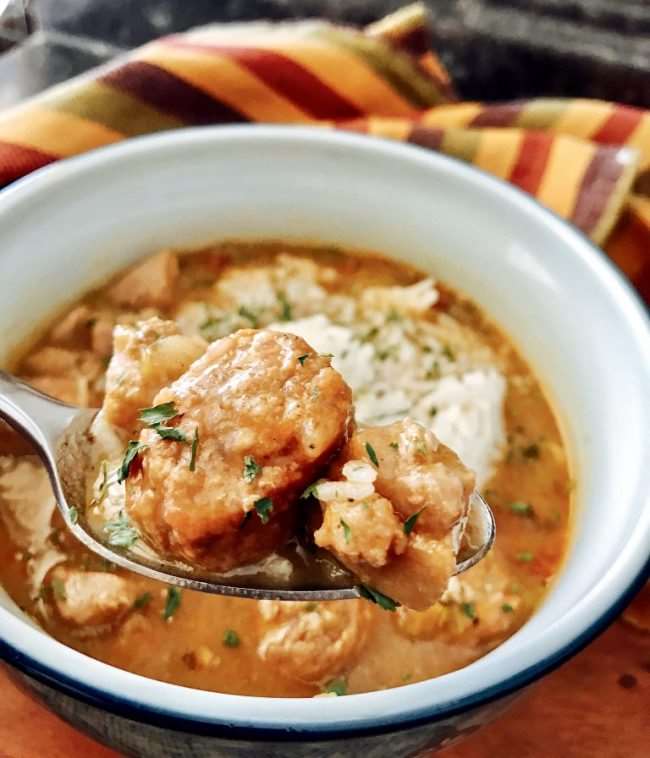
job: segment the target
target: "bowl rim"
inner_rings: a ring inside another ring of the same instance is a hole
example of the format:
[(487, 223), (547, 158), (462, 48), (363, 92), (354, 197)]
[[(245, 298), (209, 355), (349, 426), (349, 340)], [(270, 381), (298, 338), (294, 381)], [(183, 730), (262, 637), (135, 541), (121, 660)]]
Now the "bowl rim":
[[(267, 698), (213, 693), (151, 680), (90, 658), (47, 636), (40, 640), (39, 655), (25, 652), (21, 643), (29, 624), (0, 608), (0, 617), (10, 629), (12, 641), (0, 639), (0, 657), (22, 672), (73, 697), (116, 714), (164, 728), (218, 736), (228, 739), (320, 740), (397, 731), (444, 719), (507, 696), (552, 670), (581, 649), (609, 625), (650, 573), (647, 545), (650, 541), (650, 494), (640, 514), (640, 528), (623, 551), (582, 600), (569, 613), (553, 622), (557, 642), (548, 654), (517, 667), (516, 671), (491, 685), (477, 688), (456, 699), (441, 698), (423, 707), (417, 704), (426, 698), (427, 685), (457, 676), (465, 669), (404, 687), (414, 692), (413, 705), (397, 715), (392, 713), (390, 693), (402, 692), (401, 688), (337, 698)], [(650, 320), (641, 299), (606, 254), (580, 232), (518, 188), (462, 161), (407, 144), (313, 127), (289, 126), (238, 125), (188, 128), (134, 138), (49, 165), (21, 179), (0, 193), (0, 219), (23, 202), (29, 203), (61, 182), (67, 183), (77, 175), (148, 152), (152, 156), (184, 146), (187, 150), (235, 141), (260, 141), (278, 145), (298, 142), (342, 151), (364, 151), (369, 156), (414, 164), (440, 177), (451, 176), (473, 186), (474, 191), (492, 193), (510, 210), (545, 225), (606, 289), (638, 346), (644, 350), (650, 378)], [(58, 670), (44, 653), (62, 648), (72, 664), (66, 672), (67, 659)], [(102, 687), (86, 680), (83, 667), (92, 672), (112, 679)], [(143, 682), (148, 684), (146, 696), (136, 699), (127, 695), (132, 685), (142, 687)], [(595, 600), (605, 601), (606, 607), (594, 615)], [(363, 701), (359, 715), (350, 718), (351, 709)], [(162, 690), (176, 695), (172, 707)], [(272, 713), (259, 706), (273, 702)], [(570, 630), (578, 614), (578, 632)], [(211, 707), (200, 711), (203, 701), (210, 701)]]

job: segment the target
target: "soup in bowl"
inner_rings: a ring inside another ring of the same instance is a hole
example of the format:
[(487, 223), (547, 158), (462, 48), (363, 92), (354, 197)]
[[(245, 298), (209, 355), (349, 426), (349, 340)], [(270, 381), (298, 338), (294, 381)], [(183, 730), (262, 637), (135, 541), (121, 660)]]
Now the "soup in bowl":
[[(350, 388), (360, 428), (390, 429), (390, 435), (349, 445), (351, 459), (365, 466), (360, 483), (350, 468), (318, 471), (320, 484), (308, 493), (324, 510), (319, 542), (344, 561), (363, 559), (366, 569), (382, 561), (367, 549), (365, 511), (377, 519), (379, 499), (396, 503), (394, 462), (404, 456), (405, 418), (459, 454), (496, 514), (497, 545), (478, 566), (451, 580), (441, 598), (422, 607), (394, 602), (412, 577), (400, 575), (374, 605), (365, 600), (312, 603), (255, 602), (176, 591), (107, 566), (80, 547), (57, 523), (45, 473), (9, 434), (2, 440), (2, 583), (8, 593), (2, 624), (5, 649), (52, 706), (124, 750), (155, 754), (178, 739), (172, 727), (190, 734), (198, 749), (233, 755), (230, 739), (242, 755), (290, 739), (295, 750), (328, 752), (390, 749), (397, 755), (437, 745), (481, 723), (504, 706), (510, 694), (567, 656), (600, 628), (640, 574), (647, 554), (648, 524), (642, 441), (649, 408), (638, 380), (648, 373), (647, 322), (629, 290), (585, 240), (520, 193), (458, 163), (405, 146), (299, 129), (237, 128), (185, 132), (140, 140), (67, 162), (28, 179), (4, 194), (1, 267), (12, 287), (2, 308), (8, 329), (2, 346), (4, 363), (37, 387), (75, 405), (104, 406), (116, 426), (132, 432), (135, 417), (208, 350), (242, 330), (295, 336), (336, 371)], [(128, 534), (109, 458), (100, 466), (90, 507), (117, 502), (111, 533)], [(427, 524), (427, 510), (417, 509), (391, 532), (391, 555), (409, 550)], [(242, 454), (242, 486), (254, 490), (264, 478), (265, 459)], [(184, 481), (193, 476), (191, 445), (163, 438), (165, 454), (184, 462)], [(135, 373), (125, 370), (122, 334), (138, 339)], [(172, 376), (169, 344), (192, 344)], [(144, 722), (136, 736), (117, 726), (115, 718)], [(353, 493), (374, 466), (373, 493)], [(256, 512), (252, 523), (262, 531), (269, 513)], [(612, 433), (614, 419), (626, 425), (624, 440)], [(163, 378), (147, 385), (163, 355)], [(339, 503), (336, 481), (354, 494)], [(579, 306), (582, 318), (566, 317)]]

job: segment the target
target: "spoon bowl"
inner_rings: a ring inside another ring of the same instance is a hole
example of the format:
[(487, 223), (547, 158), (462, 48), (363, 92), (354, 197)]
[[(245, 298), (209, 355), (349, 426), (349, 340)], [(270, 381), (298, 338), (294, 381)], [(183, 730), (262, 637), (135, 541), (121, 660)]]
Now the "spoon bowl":
[[(279, 552), (260, 562), (223, 573), (208, 572), (158, 555), (139, 543), (134, 548), (116, 549), (94, 536), (85, 519), (85, 508), (76, 505), (85, 503), (85, 485), (92, 441), (90, 426), (98, 411), (70, 406), (45, 394), (7, 373), (0, 371), (0, 417), (31, 442), (46, 467), (53, 489), (57, 506), (68, 528), (88, 549), (114, 564), (158, 581), (192, 590), (255, 599), (318, 601), (361, 598), (359, 580), (328, 553), (304, 540), (294, 538)], [(460, 574), (473, 566), (487, 554), (495, 540), (496, 528), (492, 511), (476, 491), (471, 494), (469, 511), (459, 554), (455, 574)], [(288, 561), (291, 565), (290, 580), (280, 566)]]

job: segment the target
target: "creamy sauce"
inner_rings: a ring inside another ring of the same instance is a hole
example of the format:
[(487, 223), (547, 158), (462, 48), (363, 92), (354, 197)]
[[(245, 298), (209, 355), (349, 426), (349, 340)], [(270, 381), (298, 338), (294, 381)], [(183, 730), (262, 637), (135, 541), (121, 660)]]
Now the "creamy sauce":
[[(154, 315), (177, 319), (185, 333), (200, 333), (209, 340), (250, 324), (252, 318), (303, 335), (318, 350), (333, 353), (367, 420), (399, 418), (400, 403), (415, 402), (404, 410), (426, 424), (479, 471), (482, 491), (495, 512), (499, 536), (490, 557), (451, 584), (442, 602), (421, 613), (401, 609), (395, 614), (364, 603), (361, 611), (337, 613), (325, 621), (323, 608), (303, 607), (263, 614), (255, 602), (183, 592), (179, 599), (168, 588), (115, 569), (79, 546), (51, 511), (51, 496), (46, 487), (23, 488), (25, 466), (37, 466), (12, 434), (0, 429), (0, 579), (11, 596), (53, 636), (88, 655), (151, 678), (221, 692), (270, 696), (311, 696), (329, 688), (350, 693), (386, 688), (436, 676), (468, 664), (513, 634), (538, 607), (561, 564), (569, 530), (571, 483), (564, 448), (553, 413), (535, 377), (505, 337), (469, 300), (441, 285), (422, 284), (423, 275), (407, 266), (375, 256), (273, 243), (254, 245), (230, 243), (182, 257), (172, 298), (157, 306), (117, 305), (110, 285), (85, 297), (69, 335), (60, 337), (62, 318), (36, 346), (27, 346), (15, 366), (22, 376), (65, 400), (99, 407), (103, 394), (104, 371), (111, 344), (105, 339), (115, 321), (131, 322)], [(62, 615), (62, 586), (56, 567), (63, 560), (68, 568), (125, 577), (123, 592), (131, 604), (110, 624), (89, 628)], [(420, 310), (396, 323), (387, 318), (357, 339), (349, 301), (370, 298), (364, 308), (400, 313), (405, 287), (416, 288), (406, 299)], [(344, 640), (325, 673), (308, 674), (308, 662), (336, 645), (331, 641)], [(303, 663), (290, 627), (295, 616), (305, 622), (309, 646)], [(424, 325), (416, 341), (427, 349), (391, 356), (391, 350), (411, 349), (405, 334), (411, 320)], [(379, 382), (391, 382), (402, 373), (411, 383), (376, 392)], [(319, 277), (306, 280), (300, 261), (315, 262)], [(272, 643), (293, 662), (289, 667), (270, 653)], [(43, 354), (44, 347), (64, 349), (64, 354)], [(345, 643), (344, 627), (356, 638)], [(399, 288), (378, 294), (370, 288)]]

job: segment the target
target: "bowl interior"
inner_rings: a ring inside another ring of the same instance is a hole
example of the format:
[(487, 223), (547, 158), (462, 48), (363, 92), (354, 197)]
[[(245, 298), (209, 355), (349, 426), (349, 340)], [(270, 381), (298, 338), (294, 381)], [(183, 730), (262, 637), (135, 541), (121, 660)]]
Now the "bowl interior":
[[(129, 681), (131, 695), (161, 707), (194, 708), (195, 715), (212, 714), (218, 697), (221, 717), (276, 724), (289, 714), (294, 724), (330, 721), (330, 726), (380, 719), (398, 720), (493, 687), (555, 655), (605, 613), (641, 569), (650, 543), (648, 500), (647, 430), (650, 426), (650, 354), (647, 319), (623, 281), (585, 239), (517, 191), (460, 163), (414, 148), (371, 139), (297, 128), (238, 127), (186, 131), (133, 141), (67, 162), (23, 181), (0, 197), (0, 280), (5, 283), (1, 307), (0, 363), (41, 324), (81, 294), (129, 263), (164, 246), (192, 246), (228, 238), (313, 240), (377, 250), (418, 266), (468, 294), (508, 332), (542, 380), (561, 421), (573, 463), (577, 511), (575, 535), (564, 571), (543, 606), (523, 629), (494, 652), (464, 670), (408, 688), (341, 699), (349, 703), (263, 701), (256, 699), (256, 718), (232, 703), (249, 700), (192, 691), (182, 705), (170, 693), (180, 688), (159, 684), (91, 662), (103, 687), (125, 690)], [(0, 616), (0, 629), (8, 640), (18, 629), (15, 608)], [(50, 657), (58, 668), (75, 665), (81, 654), (66, 650)], [(36, 653), (35, 638), (16, 635), (25, 653)], [(41, 642), (39, 654), (46, 657), (61, 645)]]

